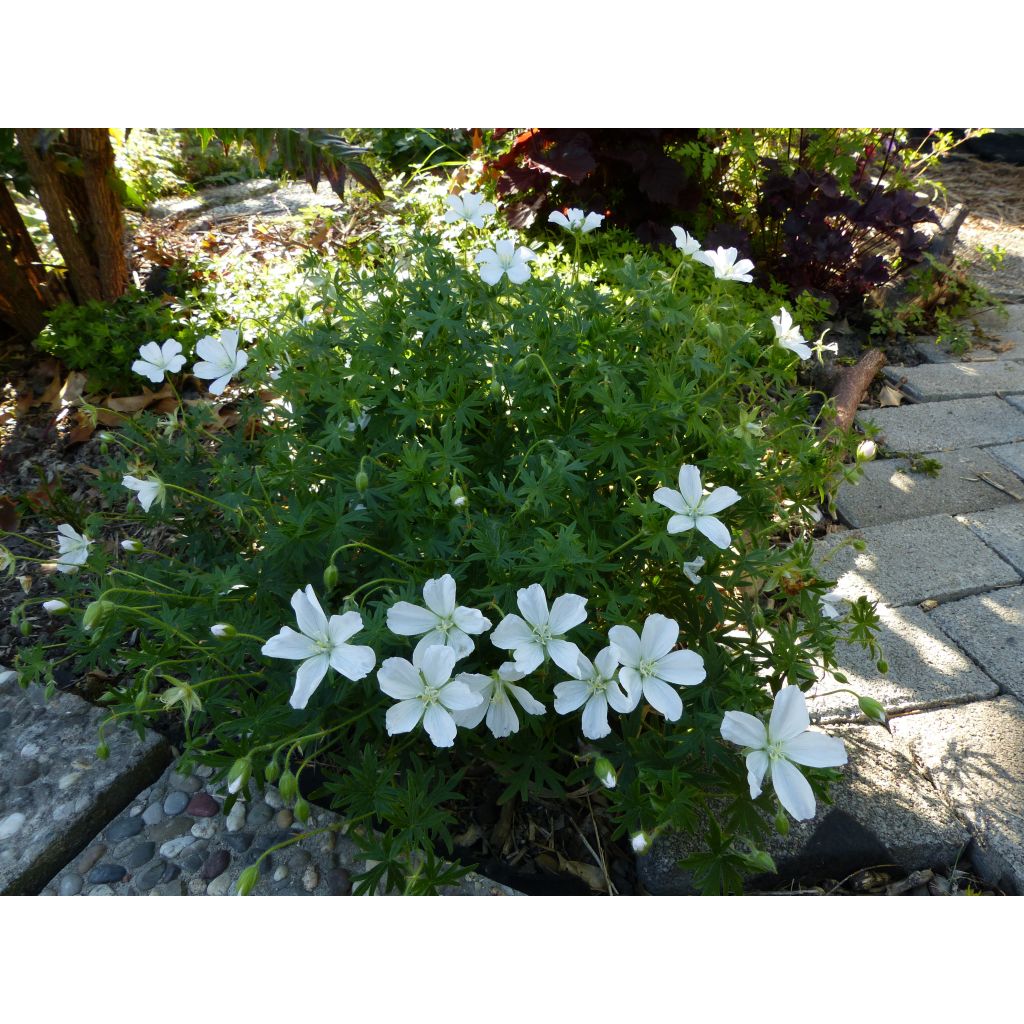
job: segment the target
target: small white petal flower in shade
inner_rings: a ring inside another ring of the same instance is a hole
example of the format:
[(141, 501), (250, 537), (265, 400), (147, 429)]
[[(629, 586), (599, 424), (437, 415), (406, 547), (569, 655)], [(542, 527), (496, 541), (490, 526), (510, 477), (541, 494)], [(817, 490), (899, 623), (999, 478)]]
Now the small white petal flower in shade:
[(165, 373), (176, 373), (182, 369), (186, 360), (182, 352), (182, 346), (176, 340), (170, 339), (161, 345), (156, 342), (150, 342), (142, 345), (139, 350), (139, 358), (132, 363), (132, 370), (136, 373), (144, 376), (154, 383), (159, 383), (164, 380)]
[(693, 258), (701, 249), (701, 243), (691, 236), (682, 227), (674, 226), (671, 229), (675, 239), (675, 246), (682, 252), (685, 257)]
[(58, 528), (58, 538), (59, 556), (56, 561), (56, 566), (59, 571), (70, 574), (77, 572), (79, 567), (87, 561), (89, 550), (92, 540), (85, 535), (77, 533), (69, 524), (60, 524)]
[(752, 282), (751, 272), (755, 265), (748, 259), (737, 260), (738, 252), (735, 247), (719, 247), (715, 250), (707, 250), (694, 254), (694, 259), (712, 268), (716, 279), (745, 282)]
[(199, 340), (196, 345), (196, 354), (202, 358), (193, 367), (192, 371), (195, 376), (205, 380), (210, 380), (209, 391), (216, 396), (221, 394), (233, 375), (241, 371), (248, 364), (248, 354), (238, 349), (238, 332), (233, 330), (221, 330), (219, 337), (209, 335)]
[(264, 644), (261, 651), (265, 656), (301, 661), (290, 703), (297, 710), (303, 710), (330, 667), (353, 682), (363, 678), (373, 669), (377, 657), (371, 647), (352, 645), (345, 642), (364, 627), (360, 614), (354, 610), (327, 618), (320, 606), (310, 584), (304, 590), (298, 590), (292, 595), (291, 602), (300, 632), (284, 627)]
[(643, 832), (638, 832), (631, 835), (631, 845), (635, 853), (640, 854), (646, 853), (650, 847), (650, 841), (648, 836)]
[(669, 534), (685, 532), (695, 528), (720, 548), (726, 549), (731, 541), (730, 532), (714, 515), (740, 500), (740, 495), (731, 487), (717, 487), (707, 494), (703, 491), (699, 469), (690, 465), (682, 465), (678, 474), (679, 491), (664, 487), (657, 489), (653, 495), (654, 501), (676, 513), (669, 520), (666, 528)]
[(546, 594), (539, 583), (517, 591), (517, 603), (523, 617), (513, 614), (506, 616), (493, 632), (491, 638), (493, 645), (501, 649), (511, 650), (518, 669), (526, 673), (532, 672), (548, 657), (571, 675), (575, 673), (581, 652), (575, 643), (565, 640), (565, 634), (586, 620), (586, 598), (573, 594), (562, 595), (555, 599), (549, 612)]
[(618, 677), (619, 663), (613, 648), (609, 646), (598, 653), (593, 663), (583, 654), (579, 655), (576, 666), (571, 670), (574, 680), (557, 683), (554, 688), (555, 699), (554, 706), (557, 714), (566, 715), (583, 707), (582, 726), (583, 735), (589, 739), (600, 739), (612, 733), (608, 718), (608, 706), (621, 714), (630, 713), (639, 701), (622, 684)]
[(236, 635), (236, 629), (231, 624), (223, 623), (218, 623), (210, 627), (210, 632), (214, 637), (223, 638), (227, 638)]
[(482, 194), (465, 191), (460, 194), (447, 196), (446, 201), (448, 208), (443, 218), (445, 222), (450, 223), (464, 221), (478, 228), (482, 228), (484, 224), (484, 217), (489, 216), (495, 212), (496, 208), (494, 204), (484, 199)]
[(120, 544), (121, 549), (130, 553), (139, 553), (144, 550), (142, 542), (136, 539), (125, 539)]
[(478, 635), (490, 629), (492, 624), (479, 610), (456, 605), (456, 582), (449, 573), (440, 578), (427, 581), (423, 589), (425, 608), (403, 601), (398, 602), (387, 611), (387, 625), (392, 632), (402, 636), (422, 636), (415, 650), (436, 645), (450, 647), (454, 650), (458, 659), (464, 658), (474, 650), (474, 643), (469, 635)]
[(472, 690), (464, 681), (450, 679), (457, 658), (452, 647), (435, 646), (414, 650), (412, 662), (399, 658), (389, 658), (383, 662), (377, 676), (381, 691), (399, 701), (386, 712), (385, 724), (389, 735), (411, 732), (421, 721), (431, 741), (437, 748), (454, 746), (457, 728), (453, 713), (477, 707), (484, 701), (481, 694)]
[(796, 764), (812, 767), (837, 767), (848, 763), (845, 748), (841, 740), (810, 730), (805, 697), (797, 686), (786, 686), (777, 694), (767, 729), (760, 720), (744, 712), (729, 711), (722, 717), (721, 734), (724, 739), (745, 748), (750, 795), (753, 800), (761, 794), (764, 777), (768, 774), (782, 807), (797, 821), (809, 820), (815, 816), (816, 804), (811, 786), (797, 768)]
[(554, 211), (550, 214), (548, 219), (550, 223), (554, 223), (573, 233), (588, 234), (600, 226), (605, 216), (594, 212), (584, 214), (583, 209), (571, 208), (564, 211)]
[(856, 451), (856, 461), (861, 462), (871, 461), (877, 456), (877, 446), (875, 442), (869, 439), (860, 443)]
[(43, 608), (51, 615), (56, 615), (65, 613), (70, 610), (70, 606), (66, 601), (59, 599), (54, 599), (43, 602)]
[(617, 777), (615, 773), (614, 767), (608, 759), (603, 757), (597, 759), (594, 764), (594, 770), (595, 776), (604, 787), (610, 789), (614, 789), (617, 784)]
[(832, 619), (838, 619), (842, 617), (843, 613), (839, 607), (843, 600), (838, 591), (834, 590), (821, 596), (819, 600), (819, 606), (822, 614), (826, 617)]
[(156, 477), (144, 480), (126, 474), (122, 481), (122, 485), (137, 493), (139, 502), (144, 511), (148, 512), (155, 501), (163, 505), (166, 499), (166, 488), (162, 481)]
[(475, 728), (486, 715), (486, 726), (496, 738), (504, 738), (519, 731), (520, 723), (511, 700), (513, 696), (523, 710), (529, 715), (543, 715), (546, 708), (523, 687), (515, 684), (527, 674), (518, 669), (514, 662), (506, 662), (490, 675), (464, 673), (455, 677), (456, 681), (465, 683), (473, 692), (481, 697), (481, 704), (471, 709), (453, 712), (453, 717), (457, 725), (464, 728)]
[(683, 564), (683, 573), (695, 586), (703, 580), (699, 573), (706, 563), (702, 556), (698, 556), (697, 558), (691, 561), (685, 561)]
[(476, 255), (475, 262), (479, 265), (481, 278), (489, 285), (497, 285), (504, 275), (514, 284), (522, 284), (531, 277), (529, 261), (536, 259), (536, 254), (526, 247), (517, 248), (513, 239), (505, 239), (495, 242), (495, 249), (485, 249)]
[(659, 614), (647, 617), (640, 636), (630, 627), (619, 625), (612, 627), (608, 634), (612, 649), (621, 666), (619, 676), (635, 707), (642, 694), (651, 706), (669, 721), (677, 721), (683, 714), (682, 700), (674, 687), (699, 685), (706, 677), (702, 656), (686, 649), (673, 650), (678, 639), (679, 627), (676, 621)]
[(798, 355), (801, 360), (810, 358), (812, 352), (802, 335), (799, 327), (794, 324), (791, 316), (785, 308), (780, 308), (779, 316), (771, 318), (776, 337), (776, 344)]

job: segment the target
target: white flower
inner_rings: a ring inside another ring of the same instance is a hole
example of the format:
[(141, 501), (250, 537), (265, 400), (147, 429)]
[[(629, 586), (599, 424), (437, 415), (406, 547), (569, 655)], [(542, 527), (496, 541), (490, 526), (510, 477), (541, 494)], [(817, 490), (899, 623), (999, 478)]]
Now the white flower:
[(674, 226), (671, 229), (675, 237), (675, 246), (682, 252), (685, 257), (692, 258), (701, 250), (701, 243), (691, 236), (682, 227)]
[(457, 660), (467, 656), (475, 647), (470, 635), (482, 634), (491, 628), (491, 623), (479, 610), (456, 605), (456, 583), (449, 573), (440, 578), (427, 581), (422, 589), (426, 609), (401, 600), (387, 611), (387, 625), (392, 632), (401, 636), (422, 636), (413, 653), (435, 645), (453, 648)]
[(838, 342), (824, 343), (824, 338), (830, 329), (826, 329), (812, 346), (813, 351), (818, 357), (821, 362), (825, 351), (838, 355)]
[(782, 347), (798, 355), (802, 360), (810, 358), (812, 353), (801, 333), (799, 327), (794, 324), (791, 316), (785, 308), (780, 308), (779, 316), (770, 318), (775, 330), (776, 343)]
[(343, 421), (343, 429), (350, 434), (355, 434), (357, 429), (366, 429), (371, 420), (369, 412), (359, 405), (359, 415), (357, 419)]
[(703, 659), (699, 654), (685, 649), (672, 651), (678, 639), (679, 627), (676, 621), (659, 614), (653, 614), (646, 619), (640, 637), (632, 628), (621, 625), (612, 627), (609, 633), (612, 649), (621, 666), (620, 679), (636, 707), (641, 692), (650, 705), (671, 721), (679, 720), (683, 712), (682, 700), (673, 687), (699, 685), (706, 677)]
[(233, 330), (221, 330), (219, 338), (210, 335), (201, 339), (196, 343), (196, 353), (202, 359), (193, 366), (193, 375), (205, 380), (212, 380), (208, 390), (215, 395), (220, 395), (233, 375), (241, 371), (248, 364), (248, 355), (243, 351), (238, 351), (238, 332)]
[(139, 504), (147, 513), (156, 500), (163, 506), (166, 498), (166, 489), (164, 483), (157, 477), (147, 480), (142, 480), (126, 474), (122, 481), (122, 485), (138, 493)]
[(145, 376), (154, 383), (159, 383), (164, 380), (165, 373), (176, 373), (181, 370), (186, 361), (180, 343), (170, 338), (161, 345), (154, 341), (144, 344), (139, 349), (139, 358), (133, 362), (132, 369), (135, 373)]
[(568, 714), (583, 706), (582, 731), (586, 738), (595, 740), (610, 735), (611, 727), (608, 721), (608, 706), (623, 714), (632, 711), (638, 702), (630, 693), (624, 691), (617, 677), (619, 662), (612, 646), (603, 649), (596, 657), (594, 664), (581, 653), (571, 674), (575, 680), (558, 683), (554, 688), (555, 699), (554, 706), (557, 713), (563, 715)]
[(453, 223), (460, 221), (465, 221), (478, 228), (484, 227), (483, 218), (495, 213), (496, 208), (494, 204), (484, 199), (483, 195), (476, 193), (465, 191), (458, 195), (447, 195), (446, 200), (448, 207), (443, 219), (446, 223)]
[(70, 608), (69, 604), (64, 600), (56, 599), (43, 602), (43, 608), (51, 615), (56, 615), (66, 613)]
[(509, 281), (515, 284), (522, 284), (532, 276), (527, 262), (536, 259), (536, 254), (526, 247), (516, 248), (514, 240), (505, 239), (495, 242), (495, 249), (485, 249), (476, 255), (475, 260), (480, 266), (480, 276), (487, 284), (496, 285), (504, 274), (508, 276)]
[(842, 617), (842, 611), (837, 607), (844, 599), (840, 596), (838, 591), (834, 590), (821, 596), (819, 600), (820, 611), (826, 617), (832, 619), (838, 619)]
[(210, 632), (214, 637), (221, 638), (228, 638), (233, 636), (237, 633), (235, 629), (231, 624), (223, 623), (218, 623), (210, 626)]
[(478, 706), (484, 699), (463, 681), (450, 680), (457, 656), (451, 647), (432, 646), (414, 651), (412, 663), (402, 658), (386, 658), (378, 672), (378, 681), (382, 692), (400, 701), (386, 712), (386, 727), (389, 735), (411, 732), (422, 720), (431, 741), (438, 747), (449, 747), (454, 744), (457, 728), (451, 711), (464, 711)]
[(683, 572), (694, 585), (698, 584), (703, 580), (699, 573), (706, 563), (702, 556), (698, 556), (697, 558), (691, 561), (685, 561), (683, 564)]
[(562, 226), (565, 230), (576, 233), (586, 234), (591, 232), (600, 226), (605, 217), (595, 212), (584, 214), (583, 210), (576, 208), (570, 208), (564, 212), (554, 211), (549, 214), (548, 222)]
[(811, 786), (794, 764), (812, 767), (837, 767), (847, 763), (847, 757), (842, 740), (809, 730), (809, 718), (803, 693), (797, 686), (786, 686), (777, 694), (767, 730), (761, 721), (746, 712), (726, 711), (721, 727), (722, 738), (746, 748), (746, 762), (751, 799), (760, 795), (765, 774), (769, 774), (780, 803), (798, 821), (809, 820), (815, 816), (816, 804)]
[(694, 254), (694, 259), (712, 268), (717, 279), (745, 282), (753, 282), (750, 273), (754, 266), (748, 258), (737, 261), (738, 252), (735, 247), (718, 247), (716, 251), (708, 250)]
[(276, 364), (268, 369), (268, 377), (272, 382), (276, 382), (280, 377), (282, 372), (280, 364)]
[(125, 551), (131, 553), (138, 553), (143, 550), (143, 546), (142, 542), (136, 539), (127, 539), (120, 542), (120, 547)]
[(88, 556), (88, 550), (92, 540), (83, 534), (79, 534), (68, 524), (60, 524), (58, 528), (58, 536), (59, 556), (55, 563), (58, 571), (71, 574), (78, 571), (78, 567), (86, 563)]
[(640, 854), (646, 853), (650, 846), (650, 841), (647, 835), (641, 831), (631, 836), (631, 846), (635, 853)]
[(359, 612), (350, 611), (340, 615), (332, 615), (329, 620), (321, 608), (311, 585), (307, 585), (305, 592), (298, 590), (292, 595), (291, 602), (301, 634), (286, 626), (264, 644), (260, 652), (270, 657), (304, 661), (297, 671), (294, 689), (290, 699), (291, 706), (298, 710), (304, 709), (330, 667), (352, 681), (364, 678), (374, 667), (376, 657), (371, 647), (350, 645), (346, 641), (364, 627)]
[(474, 708), (455, 712), (452, 716), (459, 727), (474, 728), (486, 717), (486, 725), (495, 738), (504, 738), (519, 731), (519, 719), (510, 699), (512, 695), (525, 712), (532, 715), (543, 715), (546, 707), (538, 701), (524, 688), (514, 684), (528, 674), (519, 670), (513, 662), (506, 662), (490, 675), (464, 673), (456, 677), (456, 681), (464, 682), (472, 692), (480, 696), (481, 704)]
[(872, 440), (868, 439), (859, 444), (856, 451), (856, 462), (864, 462), (873, 460), (877, 454), (877, 444)]
[(517, 669), (525, 673), (532, 672), (541, 664), (546, 656), (570, 674), (575, 673), (581, 653), (577, 645), (564, 639), (566, 633), (586, 620), (586, 599), (574, 594), (565, 594), (554, 600), (549, 613), (546, 595), (540, 584), (533, 584), (528, 588), (518, 589), (517, 604), (524, 618), (513, 614), (507, 615), (492, 633), (492, 644), (501, 649), (512, 650)]
[(717, 487), (708, 494), (704, 494), (699, 469), (690, 465), (682, 465), (678, 475), (679, 491), (664, 487), (657, 489), (653, 496), (654, 501), (668, 508), (675, 513), (669, 520), (666, 528), (669, 535), (688, 531), (694, 527), (721, 549), (727, 549), (731, 540), (730, 532), (714, 515), (740, 500), (740, 496), (733, 488), (725, 486)]

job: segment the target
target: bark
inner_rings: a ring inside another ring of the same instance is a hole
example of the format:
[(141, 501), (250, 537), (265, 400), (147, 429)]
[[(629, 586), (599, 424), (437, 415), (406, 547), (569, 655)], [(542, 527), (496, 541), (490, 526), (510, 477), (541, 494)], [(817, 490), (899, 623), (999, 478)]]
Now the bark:
[(29, 287), (44, 307), (51, 308), (68, 297), (59, 276), (49, 274), (5, 183), (0, 179), (0, 247), (6, 244), (10, 256), (24, 274)]
[(855, 366), (843, 368), (837, 381), (833, 393), (837, 410), (836, 425), (844, 429), (849, 429), (852, 425), (859, 405), (875, 377), (887, 361), (884, 353), (878, 350), (870, 350), (863, 355)]
[(124, 294), (129, 280), (129, 271), (125, 248), (125, 225), (121, 201), (112, 184), (115, 173), (115, 161), (108, 130), (104, 128), (87, 128), (74, 131), (75, 141), (79, 144), (83, 162), (83, 179), (89, 212), (88, 221), (91, 227), (101, 292), (104, 299), (110, 301)]

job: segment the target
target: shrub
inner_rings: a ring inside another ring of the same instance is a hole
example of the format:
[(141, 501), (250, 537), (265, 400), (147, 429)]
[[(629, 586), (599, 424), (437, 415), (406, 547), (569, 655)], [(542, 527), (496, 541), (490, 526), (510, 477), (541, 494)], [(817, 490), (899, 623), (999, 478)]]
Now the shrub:
[[(501, 802), (530, 797), (571, 801), (586, 793), (615, 837), (639, 849), (662, 828), (691, 831), (709, 850), (694, 866), (707, 891), (736, 890), (746, 869), (766, 864), (757, 846), (772, 822), (786, 826), (771, 785), (753, 801), (741, 750), (721, 737), (726, 712), (765, 714), (785, 684), (804, 689), (832, 659), (837, 635), (871, 643), (872, 608), (862, 599), (839, 619), (813, 564), (809, 529), (840, 475), (849, 440), (812, 415), (808, 394), (793, 388), (797, 355), (776, 343), (768, 297), (681, 257), (667, 258), (612, 235), (510, 256), (488, 229), (438, 224), (438, 199), (410, 201), (365, 262), (308, 265), (307, 301), (259, 340), (239, 378), (231, 428), (208, 403), (188, 403), (171, 417), (143, 416), (107, 442), (112, 457), (100, 483), (111, 508), (70, 525), (103, 542), (65, 544), (76, 562), (57, 584), (73, 609), (63, 633), (78, 669), (119, 667), (109, 698), (112, 715), (142, 724), (170, 709), (180, 714), (185, 762), (216, 766), (234, 798), (275, 779), (302, 819), (313, 774), (372, 863), (358, 884), (429, 892), (451, 876), (434, 854), (451, 851), (460, 809), (485, 785), (497, 785)], [(437, 617), (449, 576), (462, 612), (439, 626), (461, 657), (454, 670), (443, 647), (412, 648)], [(414, 714), (424, 678), (463, 724), (448, 747), (450, 723), (438, 708)], [(688, 685), (645, 684), (643, 697), (614, 662), (636, 663)], [(603, 683), (583, 684), (594, 664), (606, 677), (618, 670), (629, 695), (610, 692), (605, 736)], [(23, 678), (45, 678), (53, 665), (36, 649), (21, 662)], [(489, 719), (469, 728), (471, 699), (491, 692)], [(816, 795), (824, 796), (831, 770), (805, 769)], [(140, 554), (117, 546), (127, 528), (147, 544)], [(486, 249), (518, 270), (489, 285), (499, 268)], [(509, 615), (525, 615), (537, 625), (532, 641)], [(536, 588), (542, 588), (556, 619), (546, 624)], [(687, 516), (703, 484), (713, 500)], [(568, 672), (573, 643), (590, 659)], [(639, 656), (628, 632), (648, 625)], [(516, 732), (500, 693), (515, 696)]]

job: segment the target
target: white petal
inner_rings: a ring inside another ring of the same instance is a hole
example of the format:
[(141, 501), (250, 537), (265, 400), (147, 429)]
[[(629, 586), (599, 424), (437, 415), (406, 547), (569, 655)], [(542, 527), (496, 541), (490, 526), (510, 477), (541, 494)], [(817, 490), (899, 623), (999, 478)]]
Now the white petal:
[(791, 685), (783, 688), (776, 696), (768, 727), (768, 733), (772, 742), (784, 742), (792, 739), (808, 729), (809, 719), (804, 696), (799, 687)]
[(586, 608), (587, 600), (579, 595), (571, 594), (565, 594), (556, 598), (551, 607), (549, 622), (549, 627), (553, 635), (558, 636), (563, 635), (573, 628), (587, 620)]
[(772, 783), (781, 804), (796, 821), (811, 820), (815, 815), (816, 805), (812, 789), (809, 783), (796, 767), (787, 760), (779, 759), (772, 764)]
[(438, 624), (438, 617), (432, 612), (405, 601), (400, 601), (388, 609), (387, 616), (387, 625), (389, 630), (397, 635), (404, 636), (413, 636), (428, 632), (436, 628)]
[(582, 719), (582, 732), (585, 737), (596, 740), (604, 737), (610, 734), (611, 728), (609, 724), (607, 711), (608, 707), (606, 698), (603, 694), (595, 693), (588, 700), (584, 709)]
[(549, 215), (548, 222), (557, 224), (567, 230), (571, 230), (571, 226), (565, 214), (560, 211), (552, 211)]
[(641, 643), (640, 638), (632, 628), (622, 625), (616, 625), (611, 628), (608, 635), (613, 652), (621, 665), (635, 667), (639, 664), (641, 657)]
[(534, 632), (524, 620), (517, 615), (511, 614), (503, 619), (491, 634), (491, 641), (494, 646), (504, 649), (514, 649), (527, 646), (534, 643), (536, 639)]
[(292, 595), (291, 604), (296, 616), (299, 629), (306, 635), (315, 639), (328, 640), (328, 620), (319, 604), (311, 585), (307, 585), (305, 591), (299, 590)]
[(685, 649), (671, 652), (657, 661), (656, 674), (659, 678), (675, 685), (684, 685), (689, 686), (701, 684), (706, 677), (703, 659), (699, 654)]
[(491, 703), (487, 711), (486, 719), (487, 725), (495, 738), (504, 738), (519, 731), (519, 719), (507, 696), (503, 695)]
[[(567, 672), (572, 673), (578, 662), (582, 652), (575, 643), (559, 639), (552, 639), (547, 646), (547, 654), (555, 664)], [(522, 660), (517, 657), (517, 664)]]
[(605, 692), (609, 704), (613, 709), (622, 714), (629, 713), (635, 709), (641, 695), (642, 690), (638, 687), (634, 695), (630, 692), (626, 692), (617, 681), (611, 681)]
[(710, 514), (716, 514), (740, 500), (740, 495), (733, 488), (726, 486), (717, 487), (708, 495), (704, 497), (701, 506), (701, 511)]
[(453, 711), (462, 711), (477, 707), (484, 701), (481, 693), (471, 688), (467, 683), (456, 680), (453, 680), (440, 689), (438, 698), (442, 705)]
[(650, 705), (662, 714), (669, 721), (675, 722), (682, 716), (683, 708), (681, 699), (677, 691), (667, 683), (655, 678), (647, 678), (643, 684), (643, 695)]
[(517, 648), (512, 652), (515, 660), (516, 669), (526, 675), (537, 669), (542, 663), (544, 659), (544, 650), (538, 643)]
[(767, 733), (763, 724), (756, 718), (748, 713), (735, 711), (727, 711), (724, 715), (721, 726), (721, 734), (724, 739), (742, 746), (757, 749), (763, 748), (767, 743)]
[(731, 539), (730, 531), (717, 519), (712, 516), (702, 515), (696, 519), (696, 528), (716, 546), (724, 550), (729, 546)]
[(433, 744), (438, 747), (449, 747), (454, 745), (457, 730), (455, 722), (451, 715), (440, 704), (433, 704), (426, 710), (423, 720), (424, 726)]
[(296, 632), (285, 625), (278, 634), (268, 639), (261, 649), (261, 653), (270, 657), (293, 660), (304, 660), (317, 654), (318, 648), (312, 640), (304, 635)]
[(485, 632), (490, 629), (492, 624), (488, 618), (481, 613), (478, 609), (461, 606), (455, 609), (453, 619), (456, 626), (466, 634), (476, 635)]
[(327, 671), (329, 663), (328, 657), (325, 652), (305, 661), (300, 665), (296, 675), (295, 685), (289, 702), (294, 709), (301, 710), (305, 708), (311, 695), (315, 692)]
[(679, 492), (691, 510), (700, 502), (703, 492), (700, 473), (697, 467), (690, 465), (684, 465), (680, 467), (678, 476)]
[(363, 628), (363, 622), (360, 614), (353, 610), (340, 615), (332, 615), (327, 624), (327, 636), (333, 647), (344, 643)]
[(440, 618), (449, 618), (455, 610), (456, 586), (454, 579), (450, 574), (446, 574), (439, 579), (430, 580), (425, 583), (423, 590), (425, 605)]
[(135, 360), (132, 365), (132, 369), (134, 373), (147, 377), (152, 383), (159, 383), (164, 379), (165, 371), (163, 367), (159, 367), (142, 360)]
[(434, 688), (440, 688), (450, 680), (457, 659), (455, 651), (448, 647), (434, 646), (422, 651), (418, 658), (414, 655), (413, 665), (422, 672), (427, 684)]
[(666, 526), (666, 531), (671, 535), (686, 532), (694, 528), (697, 521), (694, 516), (688, 514), (684, 515), (675, 515), (670, 518)]
[(611, 678), (614, 676), (619, 664), (619, 660), (613, 647), (609, 646), (601, 650), (595, 658), (595, 665), (598, 672), (605, 678)]
[(654, 492), (653, 499), (655, 502), (669, 509), (674, 512), (681, 514), (687, 513), (689, 509), (683, 499), (682, 495), (678, 491), (665, 487), (660, 487)]
[(330, 657), (330, 664), (338, 672), (345, 677), (353, 681), (361, 680), (372, 671), (376, 662), (376, 655), (371, 647), (342, 644), (332, 650)]
[(843, 742), (837, 738), (816, 732), (808, 731), (785, 742), (783, 748), (786, 757), (799, 764), (811, 767), (837, 767), (847, 763), (847, 755)]
[(490, 677), (479, 674), (465, 674), (458, 675), (454, 681), (464, 683), (480, 700), (475, 706), (465, 709), (453, 711), (452, 716), (458, 727), (473, 729), (483, 720), (489, 706), (494, 684)]
[(517, 604), (526, 622), (533, 626), (542, 626), (547, 625), (549, 618), (549, 611), (546, 596), (540, 584), (534, 584), (527, 588), (520, 589), (517, 593)]
[(679, 632), (678, 622), (658, 613), (649, 616), (644, 624), (640, 641), (641, 657), (646, 660), (656, 660), (661, 658), (669, 652), (677, 641)]
[(546, 710), (544, 705), (538, 701), (523, 687), (512, 685), (507, 685), (506, 690), (516, 697), (517, 701), (526, 712), (532, 715), (539, 715), (544, 714)]
[(578, 681), (566, 681), (556, 685), (553, 691), (555, 696), (554, 707), (557, 713), (563, 715), (573, 712), (583, 705), (590, 697), (591, 691), (588, 684)]
[(764, 750), (758, 749), (750, 752), (746, 757), (745, 761), (748, 774), (747, 778), (751, 799), (755, 799), (761, 794), (763, 780), (769, 765), (769, 756)]
[(378, 682), (381, 690), (388, 695), (397, 699), (419, 698), (423, 691), (423, 683), (419, 671), (405, 659), (394, 657), (384, 660), (377, 674)]
[(409, 732), (418, 724), (424, 713), (424, 705), (419, 699), (409, 699), (402, 701), (388, 709), (386, 716), (386, 728), (389, 736)]

